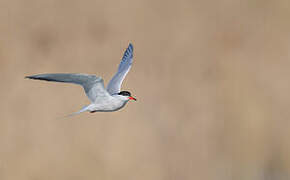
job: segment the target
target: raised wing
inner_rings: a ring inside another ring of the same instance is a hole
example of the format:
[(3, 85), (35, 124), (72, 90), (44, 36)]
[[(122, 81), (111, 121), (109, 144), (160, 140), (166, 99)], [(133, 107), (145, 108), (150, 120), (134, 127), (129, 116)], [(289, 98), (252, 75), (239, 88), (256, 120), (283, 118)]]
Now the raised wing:
[(131, 67), (133, 59), (133, 45), (130, 43), (128, 47), (124, 53), (123, 57), (119, 65), (117, 73), (114, 76), (110, 81), (107, 87), (107, 91), (112, 95), (120, 92), (122, 83), (125, 77), (129, 71)]
[(86, 94), (90, 100), (91, 102), (95, 102), (99, 98), (109, 97), (110, 95), (109, 94), (104, 87), (103, 79), (100, 77), (96, 77), (95, 75), (79, 74), (72, 74), (60, 73), (57, 73), (53, 74), (43, 74), (28, 76), (26, 76), (26, 78), (40, 80), (53, 81), (57, 82), (70, 83), (77, 84), (81, 85), (84, 89)]

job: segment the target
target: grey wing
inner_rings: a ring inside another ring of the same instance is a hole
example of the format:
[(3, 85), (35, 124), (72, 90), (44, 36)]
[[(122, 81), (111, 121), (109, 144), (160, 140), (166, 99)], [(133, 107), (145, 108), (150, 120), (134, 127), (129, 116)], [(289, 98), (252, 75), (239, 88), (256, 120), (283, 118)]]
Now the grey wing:
[(114, 76), (110, 81), (107, 87), (107, 91), (112, 95), (120, 92), (122, 83), (125, 77), (129, 71), (131, 67), (133, 59), (133, 45), (130, 43), (128, 47), (124, 53), (123, 57), (119, 65), (117, 73)]
[(99, 97), (107, 97), (111, 96), (109, 94), (104, 87), (103, 79), (100, 77), (96, 77), (95, 75), (79, 74), (78, 74), (57, 73), (53, 74), (43, 74), (28, 76), (26, 76), (26, 78), (40, 80), (53, 81), (57, 82), (70, 83), (81, 85), (84, 89), (86, 94), (87, 95), (91, 102), (95, 102)]

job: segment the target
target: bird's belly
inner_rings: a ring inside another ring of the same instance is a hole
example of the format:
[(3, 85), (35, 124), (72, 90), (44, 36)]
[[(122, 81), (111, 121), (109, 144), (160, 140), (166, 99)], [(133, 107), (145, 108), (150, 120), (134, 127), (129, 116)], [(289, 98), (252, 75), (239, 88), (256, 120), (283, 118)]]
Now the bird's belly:
[(93, 105), (90, 109), (91, 112), (109, 112), (116, 111), (120, 109), (125, 106), (126, 102), (121, 102), (117, 101), (117, 102), (112, 101), (114, 102), (110, 102), (99, 104), (93, 104)]

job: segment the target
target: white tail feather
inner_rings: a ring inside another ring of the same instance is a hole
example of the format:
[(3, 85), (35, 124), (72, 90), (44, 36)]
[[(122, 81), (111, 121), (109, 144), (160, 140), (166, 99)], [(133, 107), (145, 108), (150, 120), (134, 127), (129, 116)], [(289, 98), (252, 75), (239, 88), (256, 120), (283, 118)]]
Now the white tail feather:
[(80, 114), (80, 113), (88, 111), (88, 106), (84, 106), (80, 111), (72, 113), (64, 117), (69, 117)]

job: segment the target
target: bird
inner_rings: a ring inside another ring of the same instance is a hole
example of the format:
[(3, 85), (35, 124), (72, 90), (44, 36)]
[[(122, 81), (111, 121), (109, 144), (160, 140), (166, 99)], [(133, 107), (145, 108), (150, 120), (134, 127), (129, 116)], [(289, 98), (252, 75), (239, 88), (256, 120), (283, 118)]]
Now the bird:
[(55, 82), (70, 83), (80, 85), (82, 86), (87, 96), (91, 103), (85, 106), (80, 110), (69, 115), (75, 115), (79, 114), (83, 112), (88, 112), (92, 113), (97, 112), (110, 112), (117, 111), (124, 107), (129, 100), (136, 101), (138, 100), (131, 95), (130, 91), (121, 91), (121, 87), (122, 83), (129, 71), (132, 65), (133, 59), (133, 46), (130, 42), (123, 55), (117, 71), (113, 77), (108, 84), (106, 89), (104, 86), (104, 82), (102, 78), (98, 76), (94, 75), (78, 73), (58, 73), (40, 74), (28, 76), (25, 76), (25, 78), (36, 80), (54, 81)]

